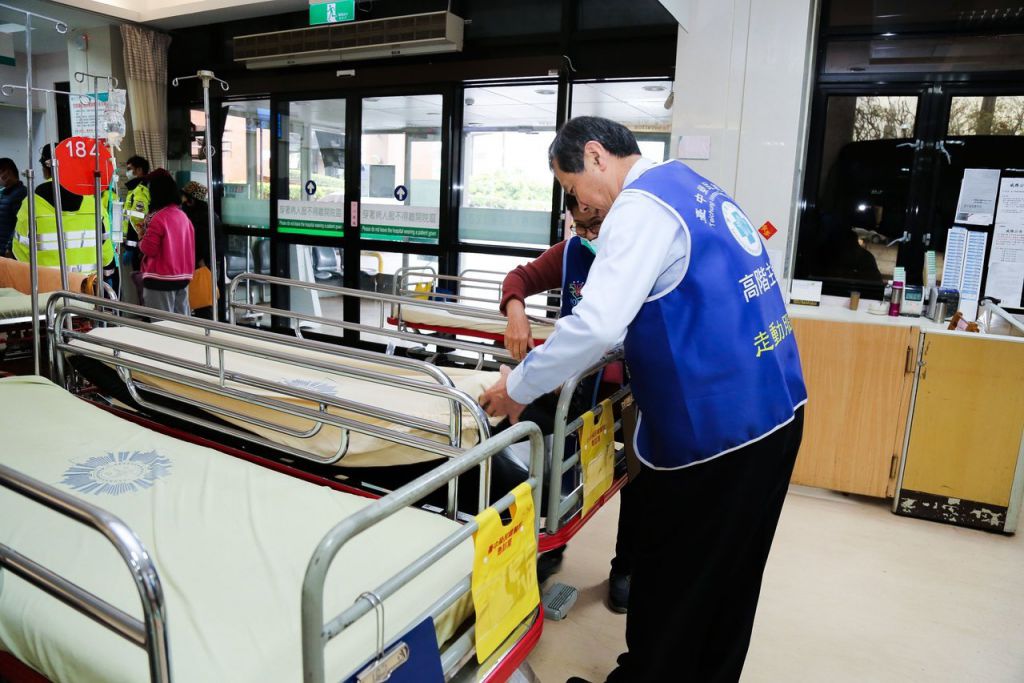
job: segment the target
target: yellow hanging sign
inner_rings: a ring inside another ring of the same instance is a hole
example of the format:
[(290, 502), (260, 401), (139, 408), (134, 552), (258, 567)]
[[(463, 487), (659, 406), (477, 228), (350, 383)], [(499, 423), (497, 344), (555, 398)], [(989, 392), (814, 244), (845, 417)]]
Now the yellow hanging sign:
[(585, 517), (594, 506), (611, 486), (614, 478), (614, 456), (615, 452), (614, 435), (614, 419), (611, 401), (606, 400), (601, 403), (601, 415), (595, 422), (594, 411), (589, 411), (582, 416), (583, 423), (580, 438), (580, 452), (584, 493), (584, 497), (582, 513)]
[(471, 584), (472, 596), (476, 613), (476, 646), (477, 660), (480, 664), (497, 649), (521, 622), (538, 606), (540, 599), (536, 570), (537, 552), (537, 540), (535, 534), (535, 513), (531, 487), (526, 482), (514, 488), (515, 503), (510, 509), (512, 518), (508, 525), (503, 524), (498, 513), (492, 508), (488, 508), (475, 517), (480, 529), (474, 534), (475, 554)]

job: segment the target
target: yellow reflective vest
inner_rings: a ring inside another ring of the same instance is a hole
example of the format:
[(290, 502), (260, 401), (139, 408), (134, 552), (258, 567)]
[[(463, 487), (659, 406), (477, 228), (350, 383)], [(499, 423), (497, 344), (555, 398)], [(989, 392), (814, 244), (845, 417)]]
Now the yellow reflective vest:
[[(60, 260), (57, 248), (56, 213), (54, 206), (37, 194), (31, 198), (26, 197), (19, 210), (12, 250), (16, 260), (30, 262), (29, 241), (28, 201), (34, 200), (36, 216), (36, 241), (38, 253), (38, 265), (60, 267)], [(75, 211), (62, 210), (66, 260), (70, 271), (94, 272), (96, 260), (95, 241), (95, 201), (93, 196), (84, 196), (80, 207)], [(104, 239), (102, 251), (104, 266), (110, 263), (114, 258), (113, 246), (109, 238), (104, 217)], [(103, 203), (105, 209), (107, 203), (106, 194)]]
[(127, 194), (123, 207), (125, 231), (124, 239), (129, 247), (137, 247), (138, 238), (137, 233), (139, 227), (144, 221), (148, 213), (151, 198), (148, 186), (139, 181)]

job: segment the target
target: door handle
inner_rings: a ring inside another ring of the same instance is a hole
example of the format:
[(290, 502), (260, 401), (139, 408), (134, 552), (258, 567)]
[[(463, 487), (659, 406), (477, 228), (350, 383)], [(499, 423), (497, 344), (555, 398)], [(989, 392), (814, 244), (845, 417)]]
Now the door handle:
[(906, 351), (905, 369), (905, 373), (911, 373), (914, 371), (913, 364), (913, 351), (912, 347), (908, 345)]

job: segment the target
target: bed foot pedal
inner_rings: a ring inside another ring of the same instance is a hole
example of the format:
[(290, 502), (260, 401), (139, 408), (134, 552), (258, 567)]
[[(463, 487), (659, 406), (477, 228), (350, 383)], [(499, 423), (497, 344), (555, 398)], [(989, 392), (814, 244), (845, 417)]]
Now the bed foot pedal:
[(565, 618), (578, 599), (579, 592), (577, 588), (561, 583), (554, 583), (544, 591), (542, 598), (545, 612), (545, 618), (557, 621)]

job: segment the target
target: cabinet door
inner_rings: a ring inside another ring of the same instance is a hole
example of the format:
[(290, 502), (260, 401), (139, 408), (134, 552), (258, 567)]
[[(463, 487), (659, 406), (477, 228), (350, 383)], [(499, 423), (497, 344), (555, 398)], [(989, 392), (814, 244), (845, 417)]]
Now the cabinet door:
[(917, 328), (885, 325), (845, 323), (795, 319), (794, 325), (809, 397), (806, 408), (803, 441), (792, 479), (792, 483), (885, 498), (890, 480), (895, 473), (896, 454), (901, 451), (918, 336)]
[(926, 334), (909, 443), (897, 508), (898, 512), (966, 525), (997, 529), (1016, 521), (1006, 519), (1024, 426), (1024, 343), (969, 335)]

